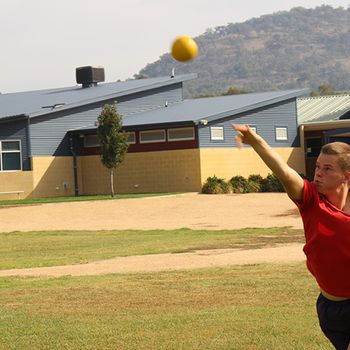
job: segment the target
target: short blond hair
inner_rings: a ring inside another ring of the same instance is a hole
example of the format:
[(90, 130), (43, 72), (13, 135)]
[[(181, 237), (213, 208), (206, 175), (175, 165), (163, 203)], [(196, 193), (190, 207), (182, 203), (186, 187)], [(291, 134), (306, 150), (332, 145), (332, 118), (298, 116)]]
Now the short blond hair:
[(338, 157), (338, 164), (343, 171), (350, 171), (350, 145), (346, 143), (342, 142), (332, 142), (325, 145), (321, 148), (321, 152), (322, 154), (331, 155), (337, 155)]

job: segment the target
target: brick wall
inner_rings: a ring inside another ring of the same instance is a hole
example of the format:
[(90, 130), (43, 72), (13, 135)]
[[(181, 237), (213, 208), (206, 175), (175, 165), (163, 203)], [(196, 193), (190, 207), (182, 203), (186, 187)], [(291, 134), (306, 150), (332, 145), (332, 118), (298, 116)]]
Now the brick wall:
[[(134, 193), (157, 192), (183, 192), (200, 191), (201, 186), (200, 179), (199, 149), (191, 149), (189, 150), (180, 150), (134, 153), (127, 154), (124, 162), (121, 166), (117, 168), (114, 177), (116, 193)], [(86, 156), (80, 158), (82, 178), (82, 187), (85, 194), (110, 193), (109, 180), (109, 171), (102, 166), (99, 156)]]
[[(228, 180), (237, 174), (246, 177), (252, 174), (259, 174), (263, 177), (272, 172), (269, 169), (258, 156), (253, 149), (248, 147), (240, 149), (234, 148), (218, 149), (204, 148), (200, 149), (201, 171), (201, 180), (203, 184), (209, 176), (215, 175), (218, 177)], [(304, 156), (302, 148), (274, 148), (290, 166), (300, 173), (305, 173), (305, 165)]]

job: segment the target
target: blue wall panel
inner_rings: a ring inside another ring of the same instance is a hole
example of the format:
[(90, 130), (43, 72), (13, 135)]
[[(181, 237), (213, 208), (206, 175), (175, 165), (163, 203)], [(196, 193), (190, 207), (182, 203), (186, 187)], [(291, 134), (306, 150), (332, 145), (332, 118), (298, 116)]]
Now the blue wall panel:
[(22, 160), (22, 170), (30, 170), (30, 162), (28, 146), (27, 137), (26, 124), (27, 126), (27, 120), (24, 119), (0, 124), (0, 140), (21, 140)]
[[(235, 136), (236, 134), (230, 125), (234, 123), (239, 124), (248, 124), (256, 127), (258, 133), (273, 147), (298, 147), (300, 143), (297, 122), (296, 104), (295, 99), (282, 103), (276, 104), (266, 108), (257, 110), (252, 112), (226, 118), (212, 122), (210, 122), (205, 126), (199, 126), (198, 130), (199, 136), (199, 146), (202, 148), (219, 148), (236, 147)], [(210, 138), (210, 126), (222, 126), (224, 129), (224, 141), (212, 141)], [(288, 127), (288, 141), (276, 141), (275, 134), (275, 126)]]
[(44, 155), (65, 156), (70, 155), (69, 146), (69, 142), (67, 132), (68, 130), (77, 129), (89, 126), (93, 126), (99, 115), (104, 104), (109, 103), (117, 102), (117, 108), (119, 113), (125, 118), (129, 115), (142, 112), (165, 105), (166, 100), (170, 105), (170, 103), (182, 100), (182, 85), (181, 83), (168, 87), (164, 87), (120, 98), (116, 100), (109, 100), (77, 108), (73, 110), (58, 112), (45, 116), (38, 117), (31, 119), (31, 134), (32, 152), (33, 156), (38, 155)]

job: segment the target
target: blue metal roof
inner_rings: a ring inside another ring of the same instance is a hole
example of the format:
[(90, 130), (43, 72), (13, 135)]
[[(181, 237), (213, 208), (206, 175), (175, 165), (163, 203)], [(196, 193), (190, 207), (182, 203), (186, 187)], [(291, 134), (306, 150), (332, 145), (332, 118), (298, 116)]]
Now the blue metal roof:
[[(291, 90), (255, 93), (214, 97), (195, 99), (178, 102), (154, 110), (123, 117), (123, 126), (128, 129), (137, 127), (141, 128), (145, 128), (170, 124), (183, 124), (199, 124), (201, 120), (213, 121), (232, 116), (236, 116), (256, 109), (270, 106), (276, 103), (308, 94), (310, 89), (298, 89), (296, 90)], [(72, 129), (69, 131), (91, 131), (97, 128), (95, 125), (88, 125), (83, 128)]]
[(153, 78), (123, 81), (125, 82), (101, 83), (96, 86), (88, 88), (82, 88), (81, 86), (31, 91), (4, 94), (0, 94), (0, 119), (22, 115), (33, 117), (46, 114), (60, 110), (68, 109), (109, 99), (116, 98), (134, 93), (174, 84), (196, 78), (197, 74), (189, 74), (187, 75), (179, 75), (172, 78), (168, 77)]
[(181, 102), (175, 103), (163, 108), (130, 116), (123, 118), (123, 127), (142, 126), (159, 124), (180, 123), (191, 122), (197, 125), (203, 119), (207, 120), (208, 122), (231, 116), (238, 115), (255, 109), (264, 107), (309, 93), (309, 89), (299, 89), (293, 90), (266, 92), (214, 97), (188, 100)]

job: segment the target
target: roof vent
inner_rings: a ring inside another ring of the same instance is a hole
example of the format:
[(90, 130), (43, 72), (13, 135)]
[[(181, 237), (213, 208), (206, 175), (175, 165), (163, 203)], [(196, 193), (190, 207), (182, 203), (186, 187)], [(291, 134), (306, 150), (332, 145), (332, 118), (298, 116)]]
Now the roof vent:
[(78, 84), (82, 84), (82, 87), (85, 88), (93, 86), (96, 86), (98, 82), (102, 82), (105, 81), (105, 77), (104, 68), (102, 67), (82, 66), (84, 67), (80, 67), (76, 68), (76, 81)]

